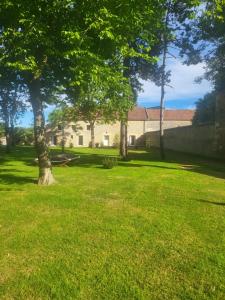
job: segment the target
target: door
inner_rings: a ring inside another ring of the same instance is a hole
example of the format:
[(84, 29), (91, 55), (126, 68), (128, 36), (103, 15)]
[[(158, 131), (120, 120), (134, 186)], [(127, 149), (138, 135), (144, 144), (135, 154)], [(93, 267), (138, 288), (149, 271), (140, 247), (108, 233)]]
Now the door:
[(79, 146), (83, 146), (83, 136), (81, 134), (78, 138), (78, 144)]
[(110, 146), (109, 145), (109, 135), (104, 135), (103, 145), (106, 147)]
[(135, 146), (136, 136), (135, 135), (131, 135), (129, 138), (129, 142), (130, 146)]

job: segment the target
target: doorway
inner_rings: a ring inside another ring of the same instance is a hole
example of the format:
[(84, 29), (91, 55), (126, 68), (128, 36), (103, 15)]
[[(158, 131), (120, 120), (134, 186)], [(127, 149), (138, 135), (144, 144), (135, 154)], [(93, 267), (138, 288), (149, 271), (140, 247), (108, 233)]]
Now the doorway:
[(109, 145), (109, 135), (104, 135), (103, 145), (106, 147), (110, 146)]

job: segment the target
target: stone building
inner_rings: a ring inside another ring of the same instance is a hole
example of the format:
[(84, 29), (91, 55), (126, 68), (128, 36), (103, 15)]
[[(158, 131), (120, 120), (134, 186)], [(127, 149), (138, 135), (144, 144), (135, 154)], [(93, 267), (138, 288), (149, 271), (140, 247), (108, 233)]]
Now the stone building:
[[(128, 113), (128, 146), (145, 146), (145, 133), (147, 132), (159, 130), (159, 119), (160, 113), (159, 109), (151, 109), (139, 107), (136, 107)], [(90, 145), (91, 139), (90, 125), (81, 120), (76, 123), (70, 123), (62, 130), (60, 123), (57, 128), (52, 128), (48, 126), (46, 132), (49, 144), (52, 145), (61, 145), (63, 132), (64, 130), (64, 142), (66, 147), (87, 147)], [(102, 123), (100, 119), (95, 125), (95, 142), (97, 146), (110, 147), (117, 143), (118, 143), (120, 132), (120, 123), (119, 121), (109, 124)], [(165, 129), (191, 125), (195, 110), (164, 110), (164, 127)]]

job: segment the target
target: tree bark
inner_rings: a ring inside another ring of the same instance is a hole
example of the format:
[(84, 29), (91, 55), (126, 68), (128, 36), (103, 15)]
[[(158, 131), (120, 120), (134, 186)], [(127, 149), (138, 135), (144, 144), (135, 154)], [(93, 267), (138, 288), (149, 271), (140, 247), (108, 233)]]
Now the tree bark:
[(164, 86), (162, 85), (161, 89), (161, 93), (160, 110), (160, 155), (162, 160), (166, 159), (165, 158), (164, 139), (164, 128), (163, 124), (164, 120), (164, 94), (165, 94), (164, 90)]
[(62, 126), (62, 139), (61, 143), (62, 147), (62, 152), (64, 155), (65, 151), (65, 132), (64, 123)]
[(39, 168), (39, 172), (38, 185), (49, 185), (55, 182), (52, 172), (51, 162), (49, 158), (48, 148), (46, 140), (45, 131), (45, 123), (40, 91), (40, 78), (34, 78), (28, 85), (30, 94), (30, 99), (33, 110), (34, 120), (34, 127), (35, 145), (38, 158)]
[(2, 108), (3, 112), (4, 126), (5, 130), (6, 144), (6, 151), (8, 154), (11, 150), (11, 142), (10, 125), (10, 121), (8, 105), (8, 95), (4, 94), (2, 95), (3, 99)]
[(95, 127), (94, 129), (95, 125), (94, 127), (94, 122), (90, 122), (90, 126), (91, 136), (91, 148), (95, 148), (95, 129), (94, 131)]
[(5, 124), (5, 129), (6, 145), (6, 151), (8, 154), (11, 150), (11, 143), (10, 130), (9, 126), (6, 122)]
[(127, 123), (125, 121), (121, 121), (120, 126), (120, 155), (122, 158), (122, 159), (126, 160), (128, 155), (127, 142)]
[(166, 74), (166, 60), (167, 56), (168, 44), (167, 34), (166, 32), (169, 20), (169, 10), (170, 2), (169, 0), (168, 7), (165, 18), (165, 29), (163, 35), (163, 51), (162, 66), (161, 85), (161, 90), (160, 109), (160, 155), (162, 160), (165, 160), (165, 156), (164, 137), (164, 112), (164, 102), (165, 94)]
[(16, 143), (15, 142), (15, 129), (13, 119), (11, 118), (10, 132), (11, 146), (14, 147), (15, 147)]

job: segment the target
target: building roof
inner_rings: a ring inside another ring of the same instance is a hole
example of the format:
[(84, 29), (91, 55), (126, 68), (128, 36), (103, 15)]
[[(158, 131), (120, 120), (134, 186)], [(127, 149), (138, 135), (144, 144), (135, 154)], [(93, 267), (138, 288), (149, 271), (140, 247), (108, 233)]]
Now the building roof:
[(145, 108), (140, 107), (136, 107), (131, 111), (129, 111), (128, 116), (128, 120), (131, 121), (144, 121), (148, 119), (147, 113)]
[[(139, 107), (135, 107), (133, 110), (128, 113), (128, 120), (131, 121), (159, 121), (160, 119), (160, 109), (148, 109)], [(195, 113), (195, 110), (181, 109), (165, 109), (164, 112), (164, 120), (167, 121), (192, 121), (193, 118)]]

